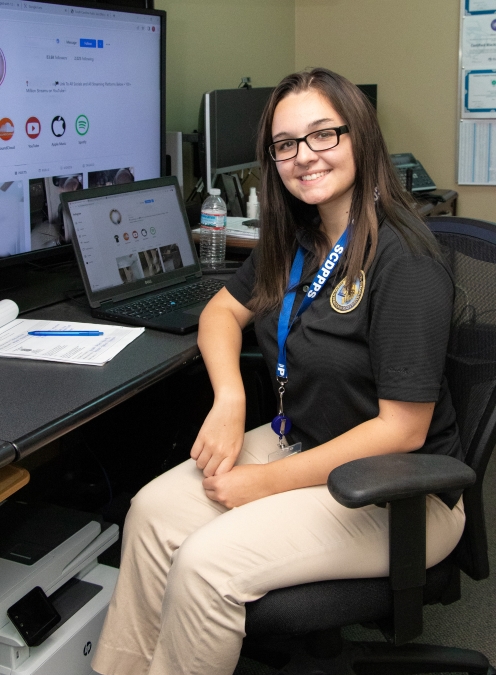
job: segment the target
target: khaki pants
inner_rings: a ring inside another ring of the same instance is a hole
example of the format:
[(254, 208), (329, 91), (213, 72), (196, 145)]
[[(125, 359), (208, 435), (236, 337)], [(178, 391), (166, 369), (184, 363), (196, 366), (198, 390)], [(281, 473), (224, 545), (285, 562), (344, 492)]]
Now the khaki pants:
[[(372, 506), (352, 510), (341, 506), (333, 499), (325, 486), (310, 487), (270, 496), (231, 510), (207, 498), (202, 487), (202, 472), (189, 460), (151, 481), (134, 497), (124, 528), (122, 561), (117, 586), (110, 606), (92, 668), (103, 675), (231, 675), (236, 667), (244, 634), (245, 611), (244, 603), (256, 600), (272, 589), (319, 580), (385, 576), (388, 572), (388, 510)], [(430, 567), (445, 558), (458, 542), (464, 527), (464, 515), (461, 501), (452, 511), (434, 495), (427, 499), (427, 563)], [(266, 463), (268, 454), (276, 449), (276, 437), (267, 425), (247, 433), (238, 464)]]

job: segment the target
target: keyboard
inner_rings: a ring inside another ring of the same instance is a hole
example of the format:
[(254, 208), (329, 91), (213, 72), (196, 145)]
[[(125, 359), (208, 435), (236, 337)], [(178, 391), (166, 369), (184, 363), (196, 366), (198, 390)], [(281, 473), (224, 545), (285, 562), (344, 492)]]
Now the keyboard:
[(113, 308), (106, 309), (106, 313), (134, 319), (151, 319), (166, 313), (174, 311), (201, 301), (209, 300), (225, 285), (224, 281), (213, 279), (201, 280), (186, 286), (170, 289), (147, 296), (136, 298)]

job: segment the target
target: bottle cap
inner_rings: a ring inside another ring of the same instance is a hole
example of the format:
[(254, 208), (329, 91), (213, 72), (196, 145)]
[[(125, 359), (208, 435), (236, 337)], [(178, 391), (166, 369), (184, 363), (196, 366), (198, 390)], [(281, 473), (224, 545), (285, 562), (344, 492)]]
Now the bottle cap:
[(212, 188), (209, 190), (209, 194), (213, 196), (217, 196), (221, 194), (221, 190), (218, 188)]
[(250, 203), (258, 203), (258, 199), (255, 187), (250, 187), (250, 191), (249, 200)]

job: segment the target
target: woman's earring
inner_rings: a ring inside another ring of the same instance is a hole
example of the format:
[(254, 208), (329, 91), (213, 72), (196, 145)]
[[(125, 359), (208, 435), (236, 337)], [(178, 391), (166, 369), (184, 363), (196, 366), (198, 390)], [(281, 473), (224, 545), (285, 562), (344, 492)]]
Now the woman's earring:
[(380, 192), (378, 186), (376, 186), (375, 185), (373, 197), (376, 205), (380, 198)]

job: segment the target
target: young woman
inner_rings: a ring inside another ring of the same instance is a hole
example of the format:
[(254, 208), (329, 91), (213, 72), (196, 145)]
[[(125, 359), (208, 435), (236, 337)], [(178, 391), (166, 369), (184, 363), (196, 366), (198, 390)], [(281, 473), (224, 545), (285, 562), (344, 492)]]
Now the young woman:
[[(245, 603), (259, 598), (271, 589), (324, 579), (383, 576), (388, 574), (388, 510), (372, 506), (351, 511), (334, 502), (325, 485), (330, 470), (343, 463), (364, 456), (413, 451), (462, 455), (444, 369), (454, 286), (431, 235), (412, 209), (395, 176), (372, 108), (354, 85), (328, 70), (317, 69), (289, 76), (276, 87), (261, 120), (259, 147), (261, 170), (261, 240), (258, 248), (232, 280), (213, 298), (201, 316), (199, 342), (216, 398), (192, 449), (191, 459), (151, 482), (135, 496), (125, 526), (120, 576), (92, 668), (106, 675), (230, 675), (235, 668), (244, 634)], [(243, 329), (252, 319), (283, 409), (272, 425), (244, 433), (245, 396), (238, 363)], [(431, 495), (427, 501), (427, 566), (443, 559), (457, 544), (465, 523), (460, 494)], [(293, 454), (279, 446), (299, 444), (303, 451)]]

